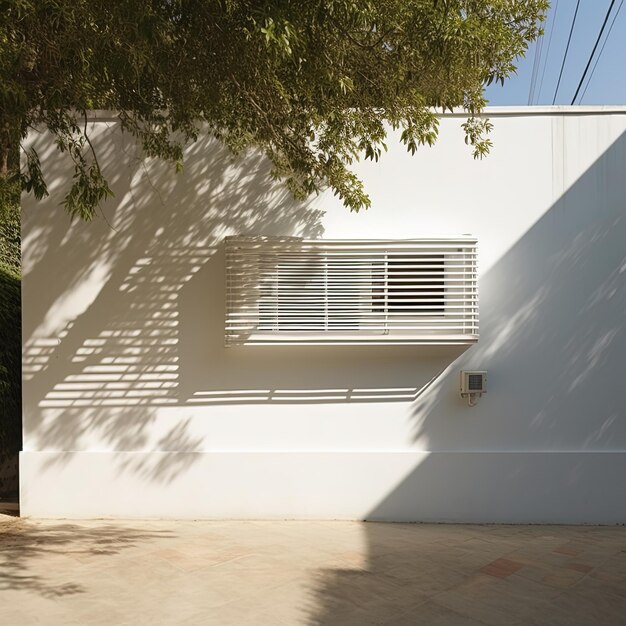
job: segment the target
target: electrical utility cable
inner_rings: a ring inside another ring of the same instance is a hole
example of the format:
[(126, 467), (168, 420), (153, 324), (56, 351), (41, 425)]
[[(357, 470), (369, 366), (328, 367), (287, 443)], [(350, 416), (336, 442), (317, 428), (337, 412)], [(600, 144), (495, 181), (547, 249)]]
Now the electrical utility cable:
[(552, 104), (555, 105), (556, 98), (560, 84), (567, 56), (575, 24), (580, 3), (580, 0), (577, 0), (577, 2), (571, 26), (564, 55), (560, 70), (559, 76), (553, 98)]
[(618, 15), (623, 4), (624, 0), (621, 0), (615, 13), (604, 41), (594, 64), (591, 71), (589, 78), (581, 96), (580, 101), (582, 103), (587, 90), (591, 82), (596, 68), (601, 57), (606, 44), (609, 38), (614, 24)]
[(530, 84), (528, 101), (528, 105), (531, 105), (534, 97), (535, 88), (539, 69), (542, 52), (543, 40), (543, 31), (536, 42), (534, 59), (532, 72)]
[(539, 101), (541, 97), (542, 85), (543, 85), (546, 69), (548, 62), (552, 39), (558, 11), (559, 1), (560, 0), (556, 0), (553, 18), (549, 36), (548, 41), (547, 51), (544, 60), (543, 68), (539, 84), (539, 88), (537, 94), (537, 101)]
[(573, 105), (583, 84), (585, 78), (588, 71), (597, 48), (600, 41), (609, 18), (609, 16), (615, 3), (615, 0), (611, 0), (609, 7), (606, 14), (599, 33), (596, 40), (590, 56), (584, 70), (575, 93), (572, 99), (571, 104)]

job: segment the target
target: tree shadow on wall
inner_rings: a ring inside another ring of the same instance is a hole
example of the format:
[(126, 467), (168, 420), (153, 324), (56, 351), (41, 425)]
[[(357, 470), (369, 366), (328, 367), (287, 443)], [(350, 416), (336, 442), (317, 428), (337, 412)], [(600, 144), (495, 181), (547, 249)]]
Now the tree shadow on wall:
[[(175, 177), (166, 163), (143, 161), (132, 140), (113, 126), (94, 130), (92, 138), (115, 195), (103, 208), (103, 215), (92, 223), (70, 223), (59, 205), (69, 172), (68, 163), (42, 138), (40, 154), (52, 196), (41, 203), (26, 199), (23, 213), (24, 259), (24, 429), (33, 449), (74, 450), (104, 445), (112, 450), (151, 450), (192, 452), (201, 448), (202, 440), (188, 432), (188, 419), (176, 420), (166, 432), (156, 435), (149, 430), (157, 409), (179, 403), (179, 297), (184, 285), (210, 261), (225, 235), (237, 233), (290, 234), (316, 238), (322, 234), (321, 211), (293, 201), (286, 191), (271, 180), (268, 163), (258, 154), (249, 155), (242, 166), (214, 141), (202, 138), (187, 150), (185, 172)], [(168, 481), (182, 468), (169, 465), (182, 462), (169, 455), (157, 463), (147, 460), (131, 468), (149, 479)]]
[[(31, 449), (59, 451), (95, 450), (188, 453), (184, 454), (118, 456), (118, 470), (135, 472), (146, 480), (169, 483), (190, 466), (212, 443), (196, 428), (199, 410), (217, 405), (270, 403), (287, 407), (298, 404), (395, 403), (396, 411), (404, 420), (404, 406), (421, 395), (434, 378), (466, 348), (462, 347), (287, 347), (224, 348), (225, 278), (223, 238), (228, 235), (291, 235), (318, 239), (323, 233), (322, 212), (307, 203), (295, 203), (284, 189), (271, 180), (268, 162), (256, 153), (237, 163), (214, 141), (202, 138), (187, 151), (184, 173), (175, 177), (167, 164), (142, 159), (131, 138), (111, 127), (94, 130), (93, 140), (116, 197), (105, 204), (102, 217), (90, 224), (69, 223), (58, 205), (67, 181), (68, 165), (45, 141), (38, 149), (51, 189), (51, 197), (40, 204), (28, 200), (24, 209), (24, 346), (24, 427)], [(294, 409), (290, 423), (296, 433), (300, 411)], [(70, 456), (58, 454), (47, 463), (65, 463)], [(50, 268), (64, 270), (53, 275)]]

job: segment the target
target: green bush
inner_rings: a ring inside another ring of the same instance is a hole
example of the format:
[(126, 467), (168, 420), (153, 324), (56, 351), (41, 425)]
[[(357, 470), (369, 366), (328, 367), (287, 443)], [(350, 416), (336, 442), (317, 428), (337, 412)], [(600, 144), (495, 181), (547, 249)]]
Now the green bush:
[(17, 452), (21, 447), (21, 316), (20, 309), (21, 297), (19, 277), (6, 268), (0, 266), (0, 416), (0, 449), (9, 452)]
[(15, 453), (21, 449), (21, 312), (20, 259), (20, 215), (19, 196), (16, 189), (8, 186), (6, 182), (0, 180), (0, 449), (5, 453)]

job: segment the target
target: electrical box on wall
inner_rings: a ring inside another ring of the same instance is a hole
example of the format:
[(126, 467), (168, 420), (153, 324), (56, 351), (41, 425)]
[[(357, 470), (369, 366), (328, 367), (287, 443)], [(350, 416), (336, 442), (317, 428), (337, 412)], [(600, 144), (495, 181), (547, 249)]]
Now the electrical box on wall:
[(470, 406), (474, 406), (479, 398), (487, 391), (486, 385), (487, 381), (487, 371), (463, 370), (460, 376), (460, 392), (462, 397), (467, 399)]

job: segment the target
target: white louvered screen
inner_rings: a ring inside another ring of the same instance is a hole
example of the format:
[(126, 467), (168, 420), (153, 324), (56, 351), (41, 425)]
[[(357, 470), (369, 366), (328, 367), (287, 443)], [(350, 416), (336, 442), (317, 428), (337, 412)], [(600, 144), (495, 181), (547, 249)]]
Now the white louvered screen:
[(471, 238), (398, 240), (307, 240), (296, 238), (252, 237), (226, 237), (227, 290), (226, 345), (271, 344), (342, 344), (346, 343), (387, 344), (466, 344), (475, 342), (478, 337), (478, 310), (476, 279), (476, 240)]

